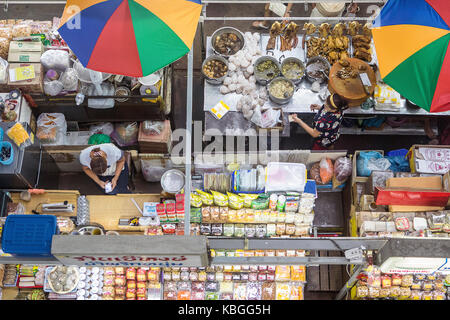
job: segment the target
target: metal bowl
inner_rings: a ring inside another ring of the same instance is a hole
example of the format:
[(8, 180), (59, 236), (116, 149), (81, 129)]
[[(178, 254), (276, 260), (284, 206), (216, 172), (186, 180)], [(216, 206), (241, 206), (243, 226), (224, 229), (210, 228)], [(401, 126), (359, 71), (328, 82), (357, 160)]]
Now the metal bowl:
[[(223, 57), (219, 55), (212, 55), (207, 58), (204, 61), (202, 65), (201, 70), (202, 74), (207, 82), (215, 85), (219, 85), (222, 84), (226, 76), (228, 75), (229, 71), (229, 65), (227, 60)], [(205, 75), (203, 69), (206, 64), (207, 63), (213, 60), (218, 60), (222, 62), (227, 66), (227, 70), (225, 75), (222, 77), (216, 79), (214, 78), (210, 78)]]
[(163, 174), (161, 178), (161, 185), (164, 191), (168, 193), (172, 193), (175, 194), (179, 192), (184, 188), (185, 182), (185, 176), (180, 170), (174, 169), (170, 169)]
[[(211, 37), (211, 46), (215, 54), (222, 56), (227, 58), (237, 53), (237, 52), (245, 47), (245, 40), (244, 36), (241, 31), (235, 28), (231, 27), (224, 27), (216, 30)], [(215, 39), (225, 33), (231, 33), (236, 34), (239, 39), (240, 39), (242, 44), (238, 51), (232, 54), (223, 54), (217, 51), (215, 44)]]
[[(267, 84), (267, 89), (270, 100), (273, 101), (273, 102), (281, 105), (289, 103), (289, 102), (292, 98), (295, 92), (295, 85), (293, 81), (287, 78), (283, 77), (278, 77), (269, 82), (268, 86)], [(279, 98), (272, 95), (270, 91), (271, 86), (278, 81), (280, 81), (283, 80), (289, 82), (292, 86), (293, 90), (292, 94), (288, 97), (284, 98)]]
[[(280, 69), (281, 70), (281, 74), (286, 78), (290, 80), (292, 80), (295, 85), (299, 84), (302, 80), (306, 72), (306, 69), (304, 64), (300, 59), (293, 57), (288, 57), (282, 61)], [(293, 79), (290, 78), (286, 76), (283, 72), (283, 66), (290, 62), (294, 62), (300, 66), (302, 69), (303, 67), (303, 72), (301, 76), (299, 78)]]
[[(278, 76), (281, 74), (281, 69), (278, 60), (273, 57), (269, 56), (263, 56), (261, 57), (260, 57), (255, 61), (253, 65), (254, 69), (254, 75), (257, 82), (258, 83), (265, 86), (266, 85), (273, 80)], [(269, 78), (267, 75), (269, 73), (265, 72), (261, 72), (257, 71), (257, 66), (262, 63), (269, 60), (275, 63), (275, 64), (278, 68), (278, 73), (274, 75), (275, 76)]]
[(319, 81), (323, 81), (325, 80), (325, 76), (321, 77), (313, 77), (308, 74), (307, 69), (308, 71), (308, 66), (318, 61), (322, 61), (327, 67), (327, 70), (324, 70), (326, 75), (328, 75), (331, 69), (331, 66), (327, 59), (321, 56), (317, 56), (309, 59), (306, 65), (305, 74), (307, 79), (311, 82)]

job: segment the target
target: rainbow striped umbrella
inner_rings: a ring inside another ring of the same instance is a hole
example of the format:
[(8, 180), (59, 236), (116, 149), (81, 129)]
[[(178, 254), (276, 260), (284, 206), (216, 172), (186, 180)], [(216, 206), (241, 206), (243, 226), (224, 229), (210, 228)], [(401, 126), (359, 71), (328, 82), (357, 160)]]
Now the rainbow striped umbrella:
[(450, 50), (449, 46), (450, 36), (450, 0), (389, 0), (383, 8), (374, 22), (373, 37), (381, 75), (384, 81), (408, 99), (429, 112), (441, 112), (450, 110)]
[(184, 56), (192, 47), (202, 6), (200, 0), (67, 0), (60, 26), (58, 30), (61, 36), (85, 67), (94, 70), (108, 73), (138, 77), (146, 76)]

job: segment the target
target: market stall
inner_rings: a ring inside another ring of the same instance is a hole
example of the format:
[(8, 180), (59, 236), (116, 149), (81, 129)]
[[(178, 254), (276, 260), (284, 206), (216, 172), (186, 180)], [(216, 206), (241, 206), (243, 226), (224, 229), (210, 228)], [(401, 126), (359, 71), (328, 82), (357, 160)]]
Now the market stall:
[[(410, 134), (425, 135), (422, 115), (431, 116), (431, 132), (437, 133), (436, 117), (450, 116), (449, 110), (430, 113), (407, 99), (383, 82), (378, 65), (378, 61), (370, 21), (353, 20), (344, 17), (340, 22), (314, 24), (314, 21), (305, 22), (302, 27), (289, 19), (287, 23), (273, 22), (268, 33), (245, 33), (231, 27), (221, 27), (211, 35), (205, 35), (205, 57), (203, 65), (204, 89), (205, 135), (210, 136), (219, 135), (241, 136), (258, 135), (261, 128), (278, 130), (281, 137), (289, 137), (289, 126), (286, 122), (289, 113), (315, 114), (309, 107), (313, 104), (322, 105), (329, 93), (337, 93), (349, 101), (350, 108), (344, 112), (345, 124), (342, 129), (342, 134)], [(278, 98), (273, 98), (271, 91), (276, 83), (281, 81), (278, 77), (284, 78), (285, 84)], [(208, 73), (207, 68), (211, 62), (224, 65), (220, 74)], [(380, 120), (375, 130), (364, 130), (369, 127), (363, 120), (376, 119)], [(245, 19), (240, 17), (224, 17), (224, 20)], [(225, 38), (232, 35), (233, 40)], [(205, 20), (214, 20), (212, 16)]]

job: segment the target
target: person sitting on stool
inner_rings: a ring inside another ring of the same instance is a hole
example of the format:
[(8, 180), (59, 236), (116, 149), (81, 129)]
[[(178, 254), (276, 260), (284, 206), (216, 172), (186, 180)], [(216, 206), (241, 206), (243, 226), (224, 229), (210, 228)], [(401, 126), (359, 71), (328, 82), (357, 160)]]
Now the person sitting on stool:
[(111, 191), (106, 194), (113, 195), (120, 193), (130, 193), (128, 186), (129, 170), (123, 152), (112, 143), (106, 143), (97, 145), (91, 146), (81, 151), (80, 156), (80, 162), (85, 173), (106, 192), (105, 187), (109, 181), (111, 184)]

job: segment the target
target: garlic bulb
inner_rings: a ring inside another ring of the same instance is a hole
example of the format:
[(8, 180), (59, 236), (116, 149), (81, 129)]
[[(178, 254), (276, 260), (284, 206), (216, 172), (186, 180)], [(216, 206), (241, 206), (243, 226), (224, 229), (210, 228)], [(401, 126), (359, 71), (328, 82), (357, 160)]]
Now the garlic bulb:
[(230, 90), (227, 86), (223, 85), (220, 87), (220, 93), (222, 94), (226, 94), (230, 92)]

